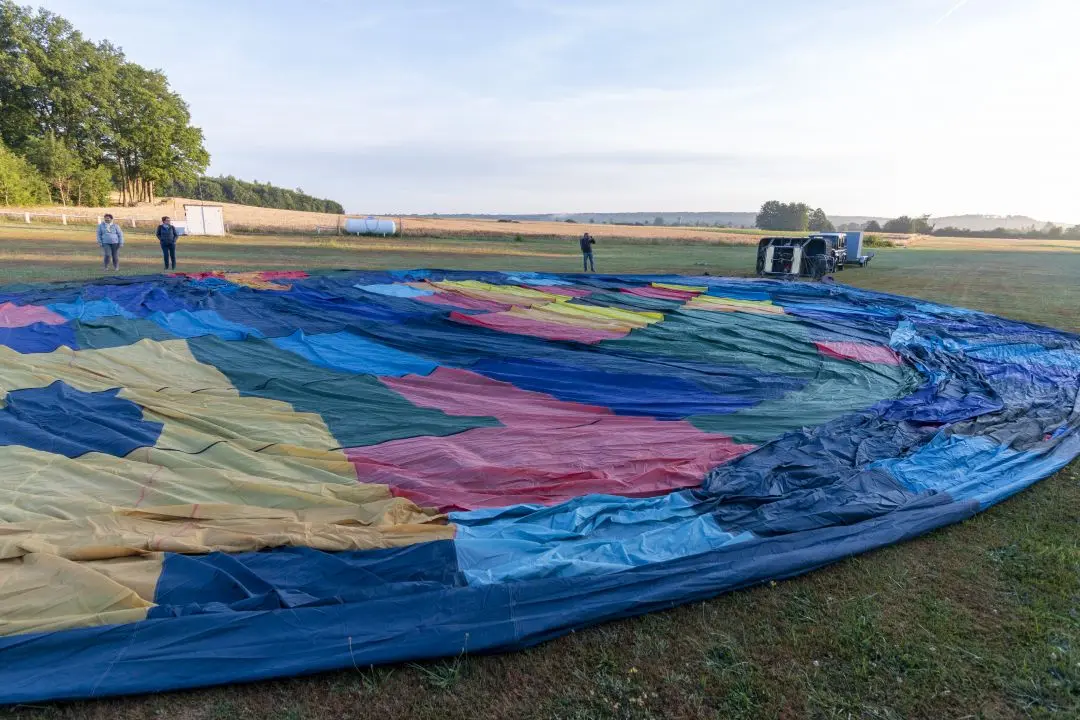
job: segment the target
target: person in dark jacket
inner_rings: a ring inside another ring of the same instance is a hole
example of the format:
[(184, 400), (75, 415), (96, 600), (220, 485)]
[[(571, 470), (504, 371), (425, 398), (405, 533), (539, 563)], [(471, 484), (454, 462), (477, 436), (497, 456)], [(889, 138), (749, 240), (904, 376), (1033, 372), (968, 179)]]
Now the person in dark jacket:
[(595, 272), (593, 252), (593, 247), (596, 242), (587, 231), (581, 238), (579, 242), (580, 248), (583, 255), (583, 271), (590, 271)]
[(162, 217), (162, 222), (157, 229), (156, 234), (162, 250), (165, 270), (176, 269), (176, 243), (178, 235), (176, 228), (171, 223), (170, 217)]

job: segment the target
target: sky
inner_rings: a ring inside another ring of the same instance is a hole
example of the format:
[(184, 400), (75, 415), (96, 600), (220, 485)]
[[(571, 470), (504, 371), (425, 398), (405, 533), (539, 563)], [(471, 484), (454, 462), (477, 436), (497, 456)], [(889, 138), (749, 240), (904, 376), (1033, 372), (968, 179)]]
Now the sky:
[(163, 70), (187, 103), (212, 155), (210, 173), (270, 182), (338, 200), (352, 213), (499, 213), (756, 210), (767, 199), (806, 202), (833, 215), (1026, 214), (1041, 220), (1080, 223), (1077, 71), (1080, 66), (1080, 2), (1071, 0), (340, 0), (37, 0), (68, 19), (93, 40), (112, 40), (136, 63)]

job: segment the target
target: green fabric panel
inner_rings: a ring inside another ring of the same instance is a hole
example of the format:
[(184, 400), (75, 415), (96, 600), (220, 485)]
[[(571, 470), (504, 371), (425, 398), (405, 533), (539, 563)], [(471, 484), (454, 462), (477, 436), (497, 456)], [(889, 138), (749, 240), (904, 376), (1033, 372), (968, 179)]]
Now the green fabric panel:
[(664, 356), (723, 365), (740, 365), (809, 381), (806, 388), (732, 414), (695, 416), (687, 419), (699, 429), (731, 436), (738, 441), (760, 443), (792, 430), (820, 424), (848, 413), (863, 410), (884, 399), (903, 397), (916, 389), (921, 381), (918, 373), (911, 367), (860, 363), (831, 358), (821, 354), (810, 338), (807, 328), (797, 318), (781, 315), (681, 310), (667, 316), (665, 321), (633, 332), (625, 338), (603, 342), (606, 349), (646, 354), (658, 359)]
[(669, 357), (722, 365), (740, 365), (756, 369), (762, 372), (805, 378), (815, 377), (823, 360), (803, 325), (789, 316), (742, 313), (679, 310), (668, 315), (664, 321), (634, 331), (624, 338), (602, 342), (601, 346), (607, 351), (628, 352), (654, 358)]
[(663, 312), (671, 312), (677, 310), (683, 305), (682, 301), (643, 297), (628, 293), (612, 292), (596, 292), (586, 297), (575, 300), (575, 302), (602, 306), (611, 306), (642, 311)]
[(824, 358), (820, 378), (803, 389), (789, 393), (783, 398), (763, 402), (753, 407), (727, 415), (705, 415), (688, 418), (691, 423), (702, 430), (727, 435), (740, 442), (763, 443), (787, 432), (822, 424), (852, 412), (862, 411), (882, 400), (904, 397), (917, 389), (921, 381), (917, 372), (906, 366), (872, 365)]
[(279, 349), (266, 340), (223, 341), (213, 335), (187, 340), (192, 352), (199, 361), (214, 366), (225, 375), (242, 394), (278, 400), (291, 404), (298, 411), (319, 414), (342, 447), (368, 446), (392, 440), (420, 436), (446, 436), (474, 428), (501, 425), (494, 417), (460, 417), (448, 415), (438, 410), (418, 407), (384, 385), (374, 376), (343, 373), (314, 365), (296, 354)]
[(75, 321), (73, 324), (79, 349), (101, 349), (126, 346), (148, 338), (156, 341), (175, 340), (176, 336), (170, 333), (152, 321), (141, 319), (130, 319), (119, 316), (112, 316), (89, 321)]

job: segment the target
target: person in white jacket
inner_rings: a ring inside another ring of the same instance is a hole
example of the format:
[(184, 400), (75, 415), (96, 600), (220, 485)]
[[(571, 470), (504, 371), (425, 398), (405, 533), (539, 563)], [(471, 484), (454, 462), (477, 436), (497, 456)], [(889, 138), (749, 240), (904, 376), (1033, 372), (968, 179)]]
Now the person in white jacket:
[(103, 221), (97, 226), (97, 241), (103, 252), (105, 271), (109, 270), (111, 264), (114, 271), (119, 271), (119, 248), (124, 244), (124, 237), (121, 228), (114, 222), (112, 214), (106, 214)]

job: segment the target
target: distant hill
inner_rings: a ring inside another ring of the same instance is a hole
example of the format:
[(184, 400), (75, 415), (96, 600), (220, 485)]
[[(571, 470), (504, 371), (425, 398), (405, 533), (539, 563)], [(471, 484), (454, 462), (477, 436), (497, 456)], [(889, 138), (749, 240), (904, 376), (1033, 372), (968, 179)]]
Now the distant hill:
[(975, 231), (988, 231), (1003, 228), (1009, 230), (1041, 230), (1049, 223), (1026, 216), (1016, 215), (1003, 216), (967, 214), (963, 215), (932, 218), (931, 222), (938, 229), (950, 227)]
[[(657, 211), (658, 212), (514, 214), (469, 214), (429, 215), (424, 217), (439, 217), (453, 219), (474, 219), (565, 222), (602, 224), (710, 227), (753, 228), (757, 212), (687, 212)], [(969, 214), (931, 218), (931, 224), (940, 229), (950, 227), (975, 231), (987, 231), (1003, 228), (1010, 230), (1041, 230), (1050, 224), (1071, 227), (1074, 223), (1050, 223), (1019, 215), (1000, 216)], [(837, 226), (852, 224), (861, 226), (873, 219), (882, 224), (891, 218), (879, 216), (859, 216), (829, 215), (830, 220)]]

